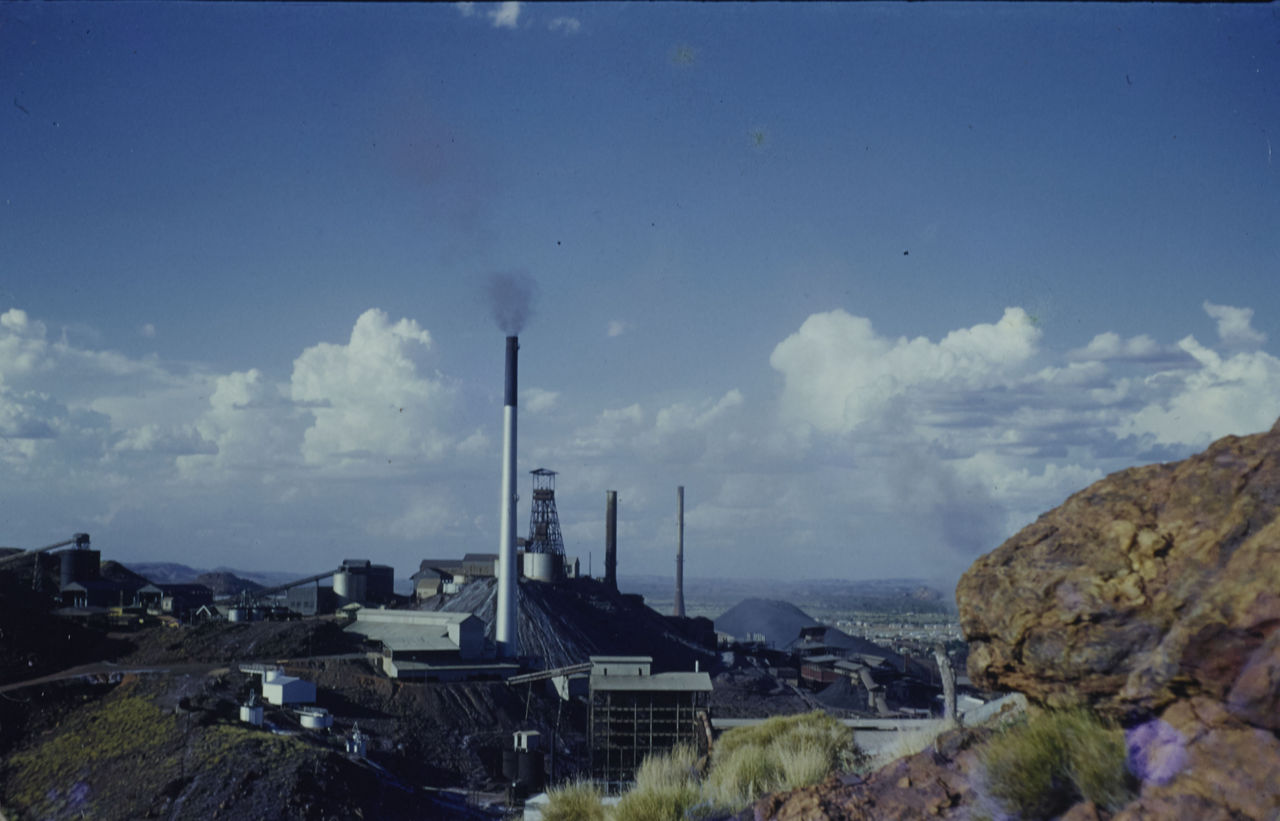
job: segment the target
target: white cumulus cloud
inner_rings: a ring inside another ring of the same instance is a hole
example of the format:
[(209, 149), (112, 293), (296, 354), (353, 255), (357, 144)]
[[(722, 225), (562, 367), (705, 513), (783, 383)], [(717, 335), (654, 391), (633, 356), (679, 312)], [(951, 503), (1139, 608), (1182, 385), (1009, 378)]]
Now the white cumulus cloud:
[(315, 421), (306, 431), (302, 451), (307, 462), (315, 465), (333, 459), (437, 459), (455, 442), (441, 426), (452, 405), (454, 391), (441, 376), (424, 374), (423, 361), (431, 346), (430, 334), (411, 319), (401, 319), (393, 323), (383, 311), (371, 308), (358, 318), (346, 345), (321, 343), (305, 350), (296, 360), (288, 392), (291, 400), (306, 404)]
[(520, 391), (519, 402), (521, 407), (534, 414), (547, 412), (555, 408), (559, 396), (559, 392), (536, 388), (529, 388)]
[(1269, 428), (1280, 414), (1280, 360), (1264, 351), (1245, 351), (1226, 356), (1202, 345), (1191, 335), (1177, 344), (1200, 366), (1194, 370), (1168, 371), (1152, 374), (1145, 381), (1148, 392), (1158, 396), (1116, 427), (1118, 433), (1150, 436), (1159, 444), (1203, 445), (1224, 435), (1249, 433)]
[(785, 417), (806, 423), (823, 432), (848, 432), (890, 414), (894, 399), (915, 387), (975, 389), (1011, 382), (1020, 372), (1022, 365), (1033, 356), (1041, 333), (1021, 308), (1010, 307), (996, 324), (981, 324), (951, 332), (936, 343), (924, 338), (890, 340), (876, 334), (869, 319), (853, 316), (841, 310), (811, 315), (796, 332), (775, 347), (769, 362), (785, 379), (781, 405)]
[(505, 2), (499, 3), (497, 8), (487, 12), (493, 26), (497, 28), (516, 28), (521, 11), (522, 3), (512, 0)]
[(1266, 336), (1252, 327), (1251, 322), (1254, 313), (1253, 309), (1218, 305), (1205, 300), (1203, 307), (1207, 314), (1216, 321), (1218, 334), (1221, 341), (1227, 344), (1258, 345), (1265, 342)]
[(556, 17), (549, 22), (548, 27), (551, 31), (560, 31), (566, 34), (576, 34), (581, 28), (581, 23), (577, 18), (571, 17)]
[(1149, 335), (1139, 335), (1126, 340), (1115, 332), (1105, 332), (1097, 335), (1083, 348), (1072, 351), (1067, 355), (1069, 359), (1084, 361), (1131, 360), (1148, 360), (1166, 353)]

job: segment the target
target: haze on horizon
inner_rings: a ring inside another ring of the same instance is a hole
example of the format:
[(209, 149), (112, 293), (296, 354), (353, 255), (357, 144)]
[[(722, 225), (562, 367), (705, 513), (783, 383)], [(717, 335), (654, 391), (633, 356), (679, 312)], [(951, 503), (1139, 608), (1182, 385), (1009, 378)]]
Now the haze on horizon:
[(954, 577), (977, 556), (1106, 472), (1191, 455), (1217, 437), (1268, 429), (1280, 414), (1280, 186), (1272, 150), (1280, 130), (1280, 10), (1275, 6), (864, 4), (56, 4), (0, 6), (0, 209), (0, 543), (33, 548), (87, 530), (106, 559), (310, 572), (363, 556), (411, 574), (422, 557), (496, 551), (504, 332), (490, 318), (485, 286), (499, 275), (537, 286), (521, 335), (519, 492), (528, 498), (530, 469), (553, 468), (567, 552), (602, 572), (605, 490), (619, 491), (619, 574), (672, 574), (676, 485), (686, 486), (686, 577)]

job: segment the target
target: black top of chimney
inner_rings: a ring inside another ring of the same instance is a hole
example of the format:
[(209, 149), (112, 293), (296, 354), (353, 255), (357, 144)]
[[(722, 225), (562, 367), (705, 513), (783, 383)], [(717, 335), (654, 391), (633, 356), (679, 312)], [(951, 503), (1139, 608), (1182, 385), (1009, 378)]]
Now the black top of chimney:
[(517, 352), (519, 347), (517, 336), (507, 336), (506, 341), (506, 351), (505, 394), (504, 405), (514, 407), (517, 403), (516, 399), (517, 385)]

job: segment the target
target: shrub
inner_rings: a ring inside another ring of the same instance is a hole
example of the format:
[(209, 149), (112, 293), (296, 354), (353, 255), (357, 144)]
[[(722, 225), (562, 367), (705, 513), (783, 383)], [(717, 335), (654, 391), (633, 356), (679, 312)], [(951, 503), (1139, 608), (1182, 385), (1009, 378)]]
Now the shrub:
[(614, 808), (612, 818), (616, 821), (682, 821), (686, 816), (687, 811), (699, 801), (699, 790), (695, 783), (676, 783), (663, 786), (638, 787), (625, 794)]
[(646, 758), (636, 772), (635, 790), (659, 790), (673, 786), (698, 786), (697, 751), (688, 745), (680, 744), (667, 753), (651, 755)]
[(601, 792), (588, 781), (577, 781), (564, 784), (548, 791), (548, 802), (542, 814), (545, 821), (604, 821), (606, 815), (601, 800)]
[(1123, 733), (1117, 725), (1102, 720), (1083, 708), (1040, 713), (1003, 730), (984, 745), (979, 754), (986, 791), (1007, 812), (1028, 819), (1050, 818), (1060, 814), (1083, 797), (1113, 812), (1132, 798), (1132, 782), (1125, 765), (1126, 750)]
[(852, 732), (838, 720), (820, 711), (802, 715), (773, 717), (759, 725), (732, 729), (720, 738), (714, 750), (711, 769), (704, 786), (705, 796), (717, 806), (737, 810), (766, 793), (800, 787), (820, 781), (836, 769), (853, 769), (863, 758), (852, 740)]
[(776, 755), (765, 746), (737, 746), (726, 756), (716, 755), (714, 765), (705, 783), (705, 792), (715, 805), (735, 810), (742, 808), (764, 794), (779, 789), (783, 783), (781, 767)]

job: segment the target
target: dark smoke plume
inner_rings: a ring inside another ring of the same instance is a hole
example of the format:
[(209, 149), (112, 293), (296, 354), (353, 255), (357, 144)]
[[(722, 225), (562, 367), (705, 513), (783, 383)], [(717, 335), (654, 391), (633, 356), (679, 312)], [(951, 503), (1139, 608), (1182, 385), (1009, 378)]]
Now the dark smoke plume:
[(513, 273), (494, 273), (488, 279), (486, 289), (493, 318), (499, 327), (509, 336), (519, 334), (532, 313), (533, 305), (538, 293), (537, 283), (528, 274), (521, 272)]

